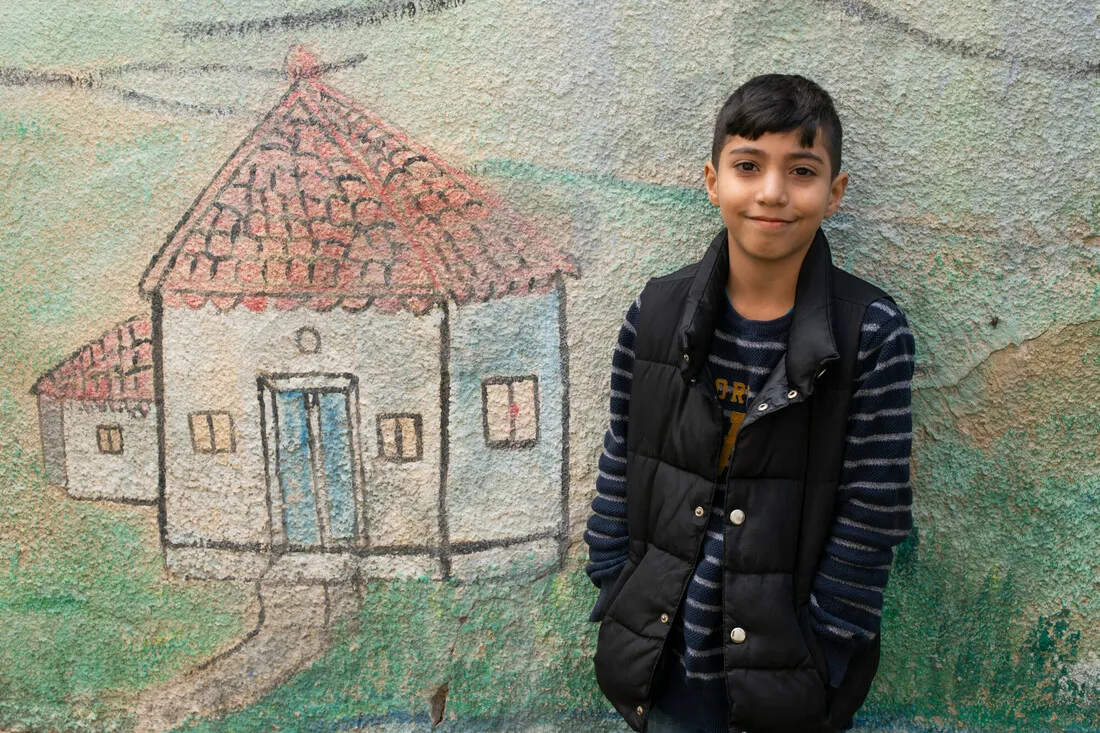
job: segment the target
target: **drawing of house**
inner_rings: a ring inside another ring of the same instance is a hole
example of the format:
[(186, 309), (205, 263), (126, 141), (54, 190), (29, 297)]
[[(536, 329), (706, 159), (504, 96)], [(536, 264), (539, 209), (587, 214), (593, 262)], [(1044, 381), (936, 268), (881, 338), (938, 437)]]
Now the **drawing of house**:
[[(218, 172), (150, 263), (139, 288), (151, 302), (151, 317), (128, 321), (140, 343), (141, 381), (125, 393), (97, 381), (95, 410), (82, 408), (92, 365), (113, 368), (106, 336), (52, 370), (36, 384), (41, 416), (48, 472), (68, 485), (72, 496), (133, 497), (158, 501), (162, 541), (170, 571), (188, 577), (255, 579), (277, 572), (308, 580), (395, 575), (468, 576), (517, 558), (559, 563), (567, 543), (568, 410), (564, 275), (577, 275), (570, 257), (461, 171), (319, 80), (321, 66), (298, 46), (287, 57), (291, 87)], [(115, 396), (131, 398), (143, 417), (116, 418), (122, 433), (115, 488), (84, 486), (85, 462), (105, 459), (83, 445)]]

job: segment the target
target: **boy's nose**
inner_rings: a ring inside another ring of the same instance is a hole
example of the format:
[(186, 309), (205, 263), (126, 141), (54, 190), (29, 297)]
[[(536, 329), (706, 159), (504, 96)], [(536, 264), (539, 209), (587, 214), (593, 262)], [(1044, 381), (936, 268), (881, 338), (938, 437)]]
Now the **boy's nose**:
[(786, 187), (782, 174), (771, 174), (763, 177), (760, 187), (757, 192), (757, 203), (762, 205), (781, 206), (786, 204)]

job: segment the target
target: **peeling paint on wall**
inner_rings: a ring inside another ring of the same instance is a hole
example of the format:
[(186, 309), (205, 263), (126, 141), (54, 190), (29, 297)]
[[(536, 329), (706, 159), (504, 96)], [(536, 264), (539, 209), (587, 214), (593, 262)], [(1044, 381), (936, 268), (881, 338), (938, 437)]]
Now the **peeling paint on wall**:
[(845, 126), (845, 166), (853, 180), (841, 212), (826, 224), (837, 263), (886, 287), (905, 308), (917, 337), (913, 472), (916, 532), (899, 550), (887, 594), (880, 675), (857, 722), (861, 730), (1100, 730), (1099, 431), (1092, 394), (1100, 377), (1099, 19), (1093, 3), (707, 2), (326, 2), (263, 0), (258, 3), (20, 4), (0, 31), (0, 498), (0, 728), (15, 730), (625, 730), (591, 679), (594, 629), (582, 536), (606, 414), (609, 356), (619, 322), (646, 278), (694, 260), (720, 224), (700, 185), (713, 117), (726, 94), (756, 72), (804, 72), (834, 94)]

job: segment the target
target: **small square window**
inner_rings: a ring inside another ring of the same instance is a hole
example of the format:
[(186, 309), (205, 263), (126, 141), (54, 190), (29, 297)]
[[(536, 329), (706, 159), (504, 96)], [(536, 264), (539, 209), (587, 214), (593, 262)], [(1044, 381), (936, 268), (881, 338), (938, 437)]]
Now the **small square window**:
[(379, 456), (393, 462), (409, 462), (421, 460), (423, 453), (422, 430), (422, 419), (420, 414), (404, 413), (379, 414), (377, 421)]
[(235, 440), (232, 419), (229, 412), (196, 412), (189, 415), (191, 437), (194, 453), (229, 453), (235, 451)]
[(538, 376), (530, 375), (515, 377), (488, 377), (482, 382), (483, 406), (483, 422), (486, 444), (493, 448), (528, 448), (537, 442), (539, 417), (538, 406)]
[(116, 424), (97, 425), (97, 441), (99, 452), (107, 454), (121, 454), (123, 451), (122, 436), (122, 427)]

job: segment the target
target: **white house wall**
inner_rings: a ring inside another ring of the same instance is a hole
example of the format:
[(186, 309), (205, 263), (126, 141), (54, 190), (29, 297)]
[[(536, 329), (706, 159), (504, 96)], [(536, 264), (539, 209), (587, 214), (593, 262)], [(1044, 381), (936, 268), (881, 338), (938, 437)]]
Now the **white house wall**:
[[(504, 540), (559, 531), (562, 519), (562, 408), (563, 392), (559, 321), (559, 291), (555, 289), (541, 295), (511, 297), (451, 309), (450, 347), (451, 398), (449, 427), (451, 446), (446, 499), (450, 543)], [(482, 412), (482, 380), (488, 377), (528, 376), (538, 376), (539, 410), (538, 440), (533, 446), (520, 448), (490, 448), (485, 440)]]
[[(68, 492), (73, 498), (154, 501), (157, 497), (157, 445), (155, 408), (151, 409), (146, 417), (136, 410), (132, 411), (95, 403), (69, 400), (62, 402), (62, 429), (64, 434), (65, 462)], [(97, 425), (117, 425), (122, 429), (122, 454), (100, 453), (97, 440)]]
[[(419, 317), (408, 313), (385, 314), (369, 307), (361, 312), (266, 309), (257, 313), (240, 306), (222, 313), (209, 303), (199, 309), (165, 308), (163, 319), (163, 345), (167, 528), (169, 544), (192, 545), (209, 543), (266, 548), (270, 540), (266, 482), (257, 379), (260, 374), (349, 373), (358, 376), (360, 444), (366, 481), (367, 539), (370, 546), (435, 545), (438, 537), (440, 370), (439, 310)], [(423, 460), (409, 463), (390, 463), (378, 457), (376, 415), (389, 412), (422, 414)], [(232, 415), (236, 444), (234, 453), (196, 454), (191, 445), (188, 412), (226, 410)], [(300, 353), (295, 332), (309, 326), (321, 335), (318, 353)]]
[[(356, 316), (356, 356), (358, 367), (362, 440), (367, 496), (367, 528), (370, 547), (439, 546), (439, 534), (441, 371), (440, 337), (441, 309), (419, 316), (403, 311), (389, 316), (369, 308)], [(393, 463), (381, 457), (377, 436), (377, 415), (388, 413), (413, 413), (421, 415), (422, 435), (422, 459), (413, 462)]]

